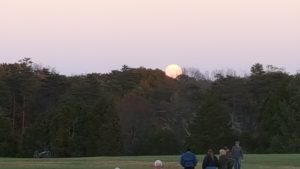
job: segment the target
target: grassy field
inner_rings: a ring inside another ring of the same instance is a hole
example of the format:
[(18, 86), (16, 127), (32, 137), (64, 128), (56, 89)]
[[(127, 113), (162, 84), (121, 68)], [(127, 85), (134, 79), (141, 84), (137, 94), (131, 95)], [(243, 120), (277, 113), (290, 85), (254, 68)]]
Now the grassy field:
[[(84, 158), (80, 158), (40, 159), (28, 159), (6, 158), (0, 158), (0, 169), (114, 169), (115, 167), (119, 167), (122, 169), (153, 169), (152, 165), (155, 160), (159, 159), (163, 161), (165, 165), (163, 169), (178, 169), (182, 168), (178, 165), (179, 156), (141, 156), (137, 157), (102, 157)], [(243, 169), (300, 169), (300, 155), (246, 155), (246, 157), (242, 164)], [(203, 156), (198, 156), (200, 162), (203, 158)], [(201, 168), (200, 164), (197, 169)]]

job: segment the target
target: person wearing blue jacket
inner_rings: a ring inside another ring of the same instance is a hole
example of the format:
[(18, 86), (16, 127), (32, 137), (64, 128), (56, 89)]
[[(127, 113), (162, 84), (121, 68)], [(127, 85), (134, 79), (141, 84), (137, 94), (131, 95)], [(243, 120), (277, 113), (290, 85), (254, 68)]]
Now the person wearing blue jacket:
[(191, 151), (188, 147), (187, 150), (187, 151), (181, 155), (180, 163), (183, 168), (186, 169), (195, 169), (196, 166), (198, 162), (196, 155), (193, 153)]

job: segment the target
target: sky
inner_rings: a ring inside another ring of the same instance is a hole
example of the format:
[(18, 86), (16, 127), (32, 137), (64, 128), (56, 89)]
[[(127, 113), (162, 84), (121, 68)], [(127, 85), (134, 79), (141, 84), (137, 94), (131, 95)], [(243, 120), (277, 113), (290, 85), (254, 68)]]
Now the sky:
[(258, 62), (267, 65), (272, 65), (285, 68), (288, 72), (293, 73), (300, 69), (300, 0), (0, 0), (0, 63), (7, 62), (15, 62), (25, 57), (30, 57), (35, 63), (55, 68), (58, 73), (69, 75), (89, 73), (93, 72), (104, 73), (120, 68), (125, 64), (131, 67), (140, 67), (164, 69), (168, 65), (174, 63), (186, 68), (192, 67), (204, 71), (210, 71), (230, 68), (242, 73), (250, 70), (251, 65)]

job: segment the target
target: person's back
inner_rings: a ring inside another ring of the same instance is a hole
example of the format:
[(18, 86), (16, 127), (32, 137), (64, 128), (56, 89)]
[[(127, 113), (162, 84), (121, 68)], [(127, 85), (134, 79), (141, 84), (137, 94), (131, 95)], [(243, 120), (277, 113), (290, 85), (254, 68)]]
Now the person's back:
[(220, 150), (219, 163), (219, 169), (228, 169), (228, 166), (229, 160), (226, 155), (226, 151), (223, 149)]
[(183, 168), (184, 166), (184, 169), (194, 169), (196, 167), (197, 163), (198, 162), (195, 154), (190, 151), (190, 149), (187, 149), (187, 152), (183, 153), (181, 156), (181, 158), (180, 163)]
[(204, 159), (202, 165), (202, 169), (217, 169), (219, 165), (219, 163), (217, 157), (214, 155), (212, 150), (210, 149), (209, 149), (207, 154)]
[(231, 169), (233, 168), (234, 160), (232, 156), (231, 152), (228, 148), (224, 149), (226, 150), (226, 154), (228, 161), (228, 167), (226, 168)]

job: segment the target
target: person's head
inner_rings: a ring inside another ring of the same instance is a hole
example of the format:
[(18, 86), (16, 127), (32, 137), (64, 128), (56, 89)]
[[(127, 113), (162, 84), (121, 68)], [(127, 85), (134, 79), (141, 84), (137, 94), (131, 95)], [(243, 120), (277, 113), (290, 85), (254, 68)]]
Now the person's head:
[(191, 151), (190, 147), (188, 147), (187, 146), (186, 151)]
[(214, 160), (214, 153), (212, 149), (208, 149), (207, 155), (210, 156), (211, 159)]
[(225, 156), (226, 154), (226, 150), (222, 149), (219, 150), (220, 156)]
[(208, 149), (208, 150), (207, 154), (211, 155), (215, 154), (214, 153), (212, 149)]
[(162, 169), (163, 165), (163, 162), (160, 160), (156, 160), (154, 163), (154, 169)]
[(236, 142), (235, 140), (235, 145), (238, 146), (240, 146), (240, 142), (237, 140)]

